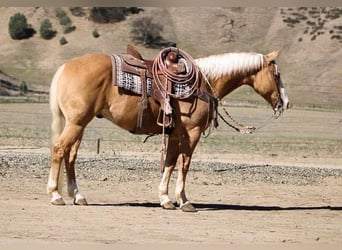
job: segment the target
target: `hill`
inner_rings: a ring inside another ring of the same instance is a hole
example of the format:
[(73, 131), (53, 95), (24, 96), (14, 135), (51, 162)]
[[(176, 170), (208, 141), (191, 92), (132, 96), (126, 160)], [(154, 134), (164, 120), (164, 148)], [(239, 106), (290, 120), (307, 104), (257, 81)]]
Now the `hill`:
[[(0, 7), (0, 47), (1, 51), (0, 70), (5, 73), (27, 83), (28, 87), (47, 91), (54, 72), (65, 61), (73, 57), (92, 52), (111, 53), (120, 53), (125, 51), (127, 43), (131, 43), (130, 32), (133, 21), (144, 16), (152, 17), (154, 22), (161, 24), (163, 28), (162, 35), (165, 40), (176, 42), (177, 46), (188, 52), (195, 58), (209, 55), (229, 52), (252, 51), (266, 53), (279, 48), (281, 52), (278, 62), (284, 83), (290, 98), (295, 107), (308, 107), (342, 109), (341, 62), (342, 51), (341, 42), (342, 29), (341, 22), (341, 8), (254, 8), (248, 7), (230, 8), (210, 7), (146, 8), (137, 14), (127, 16), (124, 21), (103, 24), (94, 22), (89, 19), (89, 8), (81, 9), (86, 15), (78, 16), (73, 15), (69, 8), (63, 8), (76, 28), (73, 32), (63, 35), (63, 28), (59, 23), (55, 8), (38, 8), (34, 7), (18, 8), (10, 8)], [(38, 32), (31, 39), (19, 40), (12, 40), (8, 33), (8, 22), (10, 17), (17, 12), (23, 13), (27, 18), (29, 24), (37, 31), (43, 19), (48, 18), (57, 32), (56, 37), (50, 40), (45, 40), (40, 37)], [(238, 104), (264, 104), (264, 102), (247, 87), (243, 87), (227, 97), (228, 102)], [(157, 55), (158, 49), (146, 48), (138, 44), (139, 49), (147, 58)], [(60, 45), (59, 41), (63, 36), (67, 39), (68, 43), (64, 45)], [(97, 39), (91, 33), (96, 29), (100, 35)]]

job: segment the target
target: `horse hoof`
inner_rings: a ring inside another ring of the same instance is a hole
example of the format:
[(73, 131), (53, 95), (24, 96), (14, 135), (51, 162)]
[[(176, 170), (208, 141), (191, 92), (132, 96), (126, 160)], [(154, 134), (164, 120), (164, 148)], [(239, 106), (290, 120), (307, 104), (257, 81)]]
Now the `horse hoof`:
[(74, 198), (73, 200), (73, 204), (76, 205), (84, 206), (88, 205), (88, 204), (85, 198), (83, 197), (79, 198)]
[(189, 202), (186, 203), (181, 206), (182, 211), (185, 212), (197, 212), (196, 208)]
[(176, 208), (172, 202), (170, 201), (167, 202), (163, 204), (162, 205), (163, 209), (170, 210), (176, 210)]
[(58, 197), (60, 198), (53, 199), (51, 200), (51, 204), (54, 205), (65, 205), (65, 203), (62, 197)]

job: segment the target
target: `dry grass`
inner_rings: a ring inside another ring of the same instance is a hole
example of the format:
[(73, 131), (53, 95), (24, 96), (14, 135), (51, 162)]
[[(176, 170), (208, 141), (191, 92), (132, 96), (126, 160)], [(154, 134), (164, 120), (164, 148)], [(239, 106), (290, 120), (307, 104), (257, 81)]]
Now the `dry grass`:
[[(284, 82), (291, 100), (298, 107), (310, 107), (334, 109), (341, 109), (342, 105), (340, 80), (341, 70), (340, 59), (342, 55), (341, 43), (337, 40), (332, 40), (330, 34), (321, 35), (314, 40), (305, 39), (301, 42), (297, 41), (303, 34), (306, 24), (302, 22), (291, 28), (283, 21), (284, 17), (280, 8), (222, 8), (218, 7), (156, 8), (147, 8), (138, 15), (129, 16), (126, 21), (113, 24), (96, 24), (91, 22), (84, 17), (75, 17), (70, 14), (69, 9), (65, 9), (77, 28), (74, 32), (64, 35), (52, 8), (46, 8), (47, 12), (32, 8), (0, 8), (0, 29), (4, 32), (0, 33), (0, 47), (1, 51), (0, 70), (5, 72), (29, 83), (29, 86), (34, 86), (47, 90), (52, 76), (57, 67), (70, 58), (87, 53), (95, 52), (108, 53), (114, 52), (119, 53), (124, 52), (127, 44), (131, 43), (129, 35), (131, 22), (142, 15), (151, 16), (158, 22), (164, 25), (163, 37), (168, 40), (176, 42), (179, 47), (189, 52), (194, 57), (206, 56), (212, 54), (236, 51), (254, 51), (267, 53), (275, 49), (281, 49), (281, 55), (278, 61)], [(14, 41), (9, 38), (7, 31), (9, 17), (18, 11), (24, 13), (35, 29), (39, 31), (39, 22), (48, 16), (58, 32), (56, 37), (50, 41), (42, 40), (37, 33), (32, 39), (20, 41)], [(237, 93), (232, 94), (227, 101), (231, 103), (264, 104), (263, 100), (247, 89), (240, 89)], [(332, 29), (340, 24), (341, 19), (337, 18), (324, 24), (327, 30)], [(138, 46), (145, 57), (153, 57), (158, 50), (148, 49)], [(59, 45), (59, 40), (63, 35), (67, 38), (68, 44), (63, 46)], [(101, 36), (96, 39), (92, 36), (92, 31), (96, 28)], [(230, 24), (233, 19), (235, 24)]]
[[(202, 138), (195, 152), (194, 159), (198, 159), (210, 157), (211, 159), (224, 160), (229, 162), (242, 155), (243, 161), (248, 162), (291, 162), (296, 165), (301, 162), (306, 164), (327, 166), (335, 164), (342, 164), (342, 147), (341, 112), (327, 112), (307, 110), (290, 110), (277, 120), (270, 119), (272, 111), (268, 108), (258, 108), (228, 107), (232, 116), (239, 121), (249, 125), (253, 125), (259, 128), (255, 133), (242, 135), (237, 133), (220, 121), (220, 126), (207, 138)], [(49, 138), (50, 112), (47, 104), (0, 104), (0, 146), (10, 147), (49, 148)], [(146, 143), (141, 143), (146, 136), (138, 135), (133, 135), (121, 129), (104, 119), (94, 119), (87, 128), (81, 146), (81, 152), (96, 153), (97, 149), (97, 139), (101, 140), (100, 152), (109, 154), (136, 154), (153, 155), (154, 159), (159, 159), (162, 136), (151, 137)]]

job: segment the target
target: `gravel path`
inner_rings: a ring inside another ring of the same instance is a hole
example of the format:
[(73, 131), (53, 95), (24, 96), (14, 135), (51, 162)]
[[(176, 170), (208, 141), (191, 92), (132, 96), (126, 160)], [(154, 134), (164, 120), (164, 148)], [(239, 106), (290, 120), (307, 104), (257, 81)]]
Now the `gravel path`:
[[(342, 178), (342, 168), (330, 168), (304, 167), (277, 165), (262, 165), (232, 164), (225, 162), (217, 162), (201, 160), (193, 160), (190, 171), (195, 175), (200, 172), (210, 177), (215, 181), (217, 185), (231, 183), (235, 184), (258, 183), (304, 185), (320, 184), (326, 177)], [(159, 177), (159, 161), (146, 158), (139, 156), (107, 156), (102, 154), (90, 156), (79, 156), (76, 167), (78, 178), (93, 180), (108, 180), (133, 181), (138, 181), (153, 177)], [(50, 163), (49, 154), (45, 153), (25, 154), (12, 153), (8, 152), (4, 153), (0, 151), (0, 177), (12, 177), (19, 172), (23, 173), (28, 177), (36, 177), (47, 178)]]

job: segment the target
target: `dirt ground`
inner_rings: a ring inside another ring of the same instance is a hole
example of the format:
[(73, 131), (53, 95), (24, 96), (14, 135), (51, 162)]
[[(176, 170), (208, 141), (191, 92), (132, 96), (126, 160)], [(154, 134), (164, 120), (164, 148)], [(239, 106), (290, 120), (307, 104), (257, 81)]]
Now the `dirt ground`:
[[(285, 125), (278, 123), (266, 130), (260, 130), (259, 136), (252, 137), (253, 146), (266, 143), (260, 138), (279, 138), (279, 143), (274, 143), (271, 153), (265, 154), (263, 148), (251, 155), (252, 149), (247, 147), (248, 143), (241, 139), (240, 146), (247, 150), (239, 152), (237, 146), (229, 152), (217, 151), (214, 146), (215, 136), (222, 137), (223, 131), (213, 135), (213, 141), (201, 144), (196, 152), (187, 181), (187, 195), (199, 212), (195, 213), (185, 213), (178, 209), (174, 211), (163, 210), (159, 205), (157, 188), (161, 177), (159, 170), (159, 153), (134, 149), (111, 152), (104, 146), (98, 155), (86, 141), (81, 149), (77, 166), (78, 183), (82, 194), (87, 198), (89, 206), (83, 207), (74, 206), (65, 193), (66, 206), (51, 206), (45, 190), (49, 168), (49, 149), (45, 136), (41, 137), (39, 130), (45, 127), (49, 123), (46, 104), (27, 105), (1, 104), (0, 109), (1, 130), (0, 156), (0, 246), (20, 244), (61, 244), (66, 246), (78, 243), (101, 246), (127, 244), (189, 244), (260, 245), (309, 244), (315, 245), (342, 244), (342, 194), (341, 113), (310, 111), (289, 111), (289, 115), (280, 118), (292, 126), (280, 133), (279, 128)], [(312, 121), (324, 117), (327, 122), (326, 133), (321, 133), (320, 126), (312, 128)], [(244, 118), (256, 116), (256, 110), (243, 108)], [(176, 174), (174, 172), (170, 192), (172, 199)], [(298, 137), (305, 145), (296, 149)], [(25, 119), (25, 114), (31, 117), (34, 112), (37, 118), (31, 120)], [(295, 117), (306, 119), (302, 124)], [(153, 140), (147, 147), (154, 148)], [(306, 125), (306, 132), (299, 132)], [(30, 130), (37, 127), (34, 135)], [(129, 134), (121, 131), (124, 137)]]

